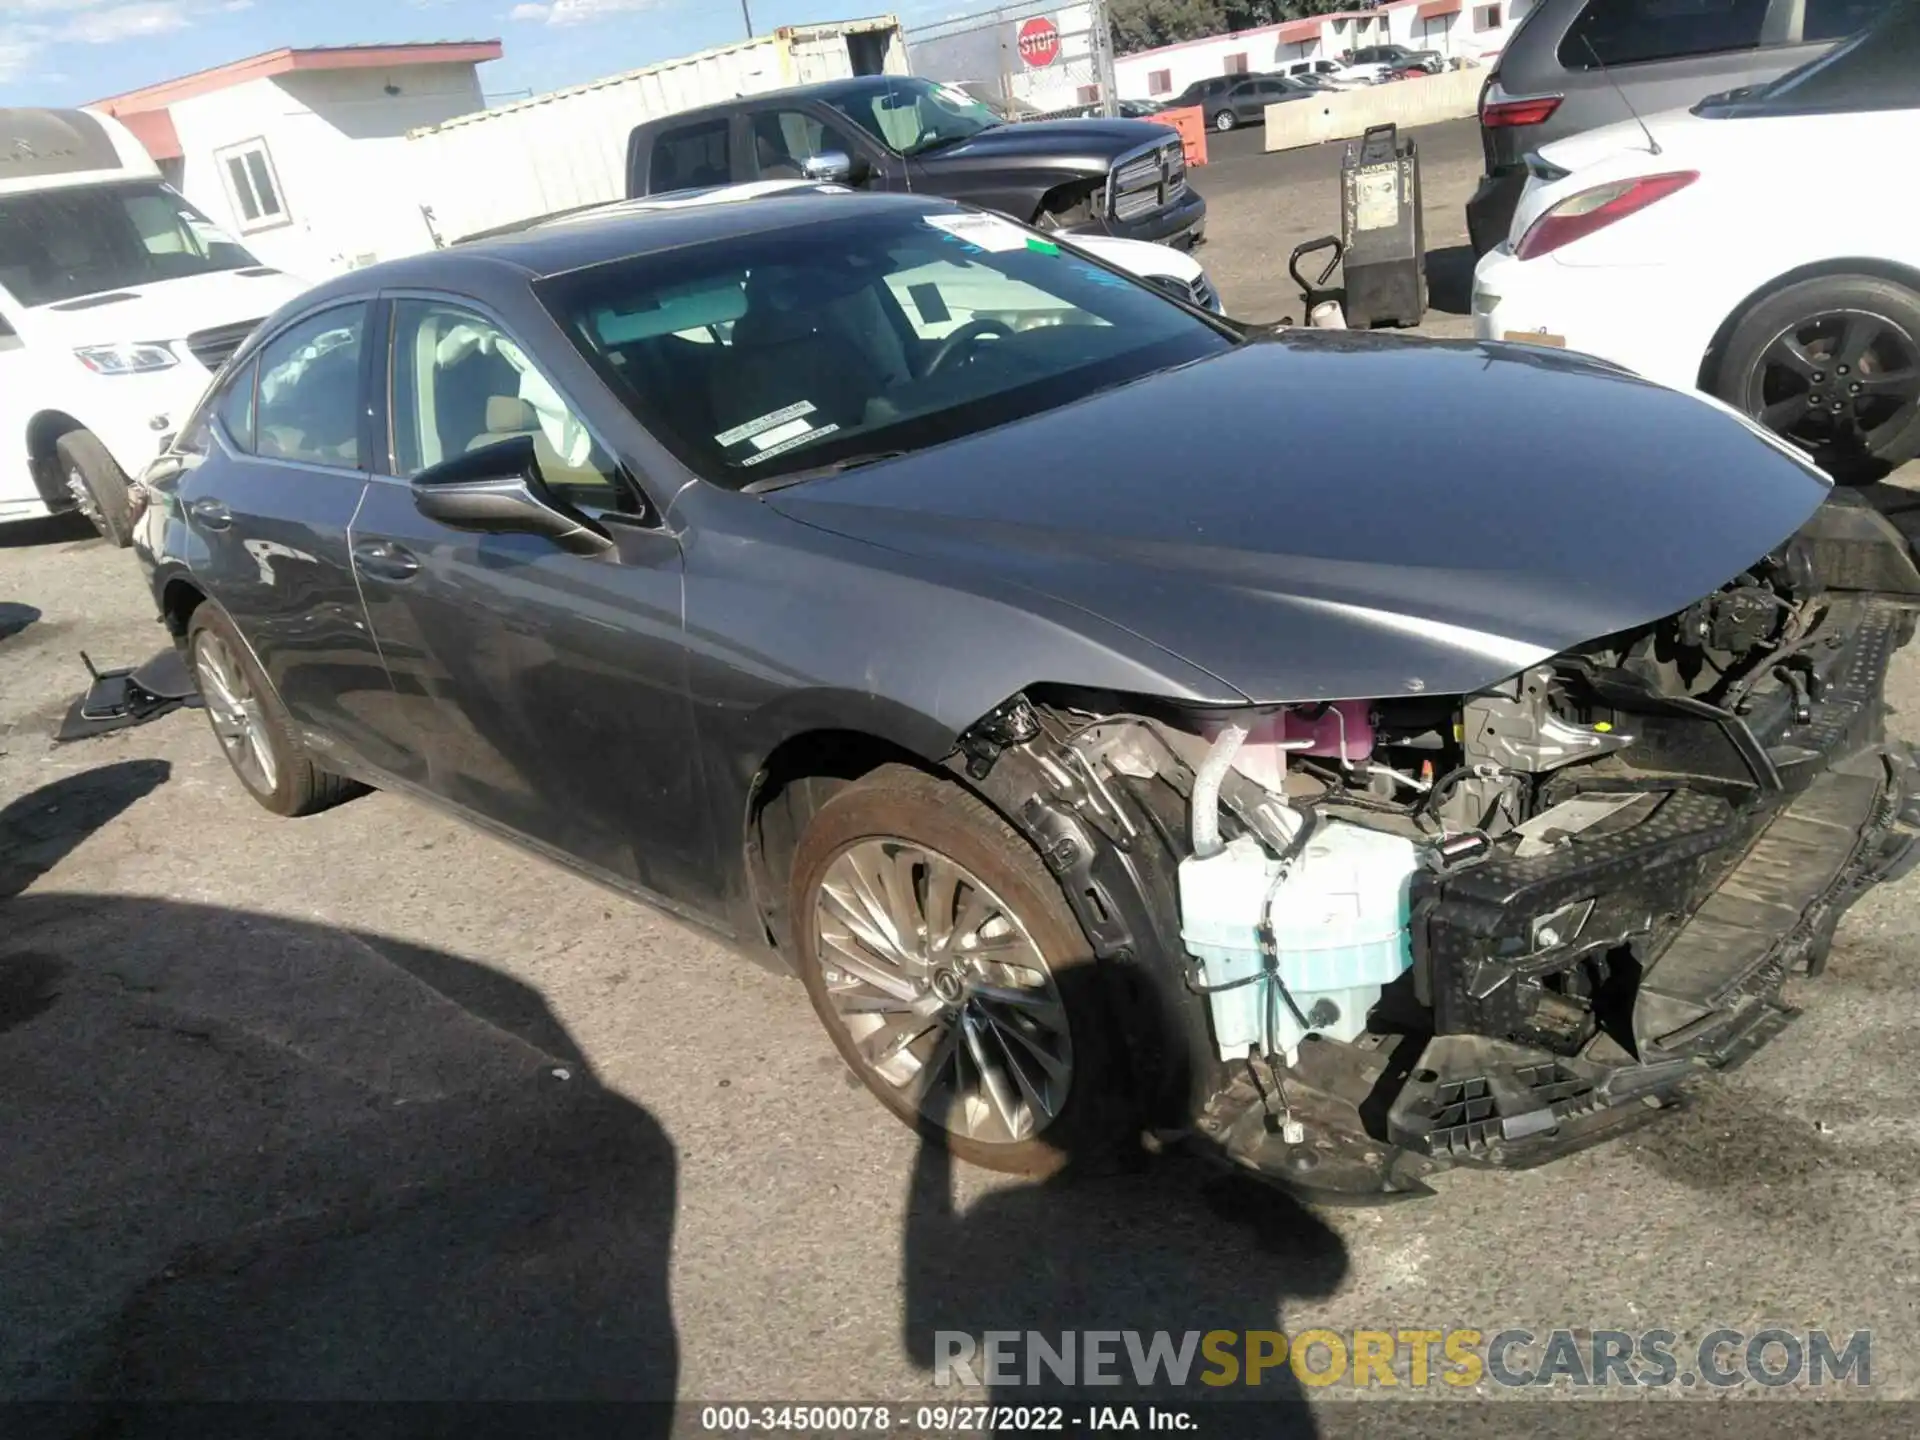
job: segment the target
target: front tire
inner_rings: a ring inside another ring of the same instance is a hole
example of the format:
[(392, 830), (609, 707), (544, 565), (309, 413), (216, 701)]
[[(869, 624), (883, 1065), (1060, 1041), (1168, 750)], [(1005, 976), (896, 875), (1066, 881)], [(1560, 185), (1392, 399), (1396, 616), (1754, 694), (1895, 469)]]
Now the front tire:
[(810, 1000), (843, 1059), (880, 1102), (927, 1140), (985, 1168), (1033, 1176), (1109, 1164), (1135, 1127), (1092, 955), (1056, 883), (1030, 846), (984, 803), (959, 785), (895, 764), (845, 788), (817, 812), (801, 840), (790, 880), (798, 968)]
[(80, 512), (108, 542), (123, 549), (131, 543), (134, 522), (130, 482), (108, 450), (90, 431), (76, 430), (61, 437), (54, 446), (62, 480)]
[(363, 786), (315, 766), (296, 734), (290, 716), (228, 615), (209, 600), (194, 610), (187, 631), (187, 658), (212, 727), (240, 783), (262, 807), (277, 815), (290, 817), (314, 814), (361, 793)]
[(1233, 131), (1238, 125), (1237, 117), (1232, 110), (1223, 110), (1214, 117), (1213, 126), (1219, 133), (1227, 133)]
[(1804, 450), (1827, 472), (1842, 481), (1872, 479), (1920, 453), (1920, 295), (1900, 284), (1870, 275), (1824, 276), (1792, 285), (1763, 300), (1742, 317), (1729, 337), (1714, 387), (1718, 396)]

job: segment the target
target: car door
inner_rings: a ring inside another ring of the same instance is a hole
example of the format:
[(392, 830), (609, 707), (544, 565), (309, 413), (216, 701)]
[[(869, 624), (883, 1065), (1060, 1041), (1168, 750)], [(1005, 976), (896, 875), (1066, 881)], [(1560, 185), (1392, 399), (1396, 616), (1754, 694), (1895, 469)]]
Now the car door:
[[(352, 531), (352, 552), (370, 623), (426, 758), (426, 789), (468, 813), (674, 908), (717, 914), (718, 881), (686, 687), (680, 548), (643, 495), (540, 367), (535, 350), (474, 301), (448, 296), (398, 293), (390, 298), (390, 362), (383, 391), (389, 438)], [(416, 508), (409, 479), (435, 464), (514, 437), (532, 437), (546, 494), (604, 521), (616, 548), (592, 557), (569, 553), (539, 535), (463, 533), (426, 517)]]
[(391, 687), (367, 627), (349, 557), (348, 531), (365, 489), (367, 368), (378, 343), (370, 333), (371, 307), (366, 299), (328, 305), (288, 322), (221, 379), (198, 455), (173, 490), (179, 518), (190, 534), (193, 575), (232, 618), (252, 648), (296, 725), (321, 755), (343, 752), (381, 770), (404, 769), (407, 761), (382, 738), (393, 734)]
[(1245, 83), (1236, 90), (1234, 100), (1235, 116), (1243, 123), (1256, 123), (1264, 121), (1266, 106), (1289, 98), (1289, 89), (1279, 80), (1258, 80)]

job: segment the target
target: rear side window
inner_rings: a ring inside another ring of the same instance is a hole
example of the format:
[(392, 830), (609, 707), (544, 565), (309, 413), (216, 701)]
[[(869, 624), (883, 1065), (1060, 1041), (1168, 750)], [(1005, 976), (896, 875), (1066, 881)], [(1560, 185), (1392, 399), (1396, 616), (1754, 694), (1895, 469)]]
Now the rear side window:
[(255, 449), (255, 384), (257, 363), (249, 363), (245, 368), (232, 377), (216, 403), (216, 412), (228, 434), (239, 448), (250, 453)]
[(671, 191), (725, 185), (731, 183), (730, 119), (722, 118), (663, 131), (655, 139), (649, 169), (648, 193), (657, 194)]
[(354, 468), (359, 464), (360, 356), (366, 306), (357, 304), (323, 312), (294, 325), (263, 347), (258, 358), (259, 375), (255, 408), (255, 454), (325, 467)]
[(1601, 65), (1608, 67), (1760, 48), (1770, 0), (1589, 0), (1561, 40), (1557, 57), (1570, 70), (1592, 70)]

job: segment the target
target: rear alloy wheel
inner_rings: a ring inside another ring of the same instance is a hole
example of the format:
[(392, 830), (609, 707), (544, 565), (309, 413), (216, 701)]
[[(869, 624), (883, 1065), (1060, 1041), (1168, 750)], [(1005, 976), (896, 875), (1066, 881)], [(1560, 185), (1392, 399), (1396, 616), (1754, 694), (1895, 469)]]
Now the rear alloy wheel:
[(98, 438), (86, 430), (75, 430), (61, 437), (54, 446), (62, 480), (77, 509), (110, 544), (124, 548), (130, 544), (133, 531), (132, 497), (128, 478)]
[(1873, 479), (1920, 453), (1920, 296), (1895, 283), (1868, 276), (1824, 277), (1792, 286), (1756, 306), (1733, 331), (1721, 369), (1720, 396), (1800, 448), (1838, 480)]
[(1222, 133), (1230, 132), (1235, 129), (1238, 123), (1236, 114), (1231, 110), (1222, 110), (1215, 117), (1213, 123), (1215, 129)]
[(802, 979), (838, 1051), (871, 1092), (901, 1119), (971, 1163), (1022, 1174), (1049, 1174), (1071, 1160), (1104, 1162), (1127, 1132), (1131, 1108), (1113, 1078), (1106, 1015), (1085, 940), (1053, 880), (1030, 847), (979, 799), (955, 785), (904, 766), (888, 766), (839, 793), (811, 821), (796, 858), (792, 894)]
[(362, 792), (363, 786), (315, 766), (294, 731), (290, 717), (229, 617), (210, 600), (195, 609), (187, 630), (188, 661), (211, 726), (237, 778), (258, 803), (271, 812), (285, 817), (316, 813)]

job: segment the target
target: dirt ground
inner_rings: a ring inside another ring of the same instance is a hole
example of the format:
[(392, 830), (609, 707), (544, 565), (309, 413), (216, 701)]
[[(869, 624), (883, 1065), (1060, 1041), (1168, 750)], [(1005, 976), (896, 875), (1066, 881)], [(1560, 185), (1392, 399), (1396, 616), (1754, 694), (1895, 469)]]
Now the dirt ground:
[[(197, 712), (63, 748), (48, 735), (84, 681), (79, 650), (103, 665), (142, 661), (163, 645), (133, 560), (63, 525), (0, 538), (0, 1066), (0, 1397), (410, 1398), (679, 1397), (688, 1400), (953, 1400), (929, 1374), (935, 1330), (1580, 1328), (1872, 1330), (1874, 1395), (1920, 1397), (1920, 1214), (1915, 1211), (1915, 881), (1870, 893), (1843, 926), (1827, 976), (1800, 989), (1807, 1013), (1742, 1071), (1705, 1081), (1685, 1114), (1541, 1171), (1443, 1176), (1437, 1198), (1380, 1209), (1318, 1209), (1172, 1161), (1113, 1181), (1031, 1186), (944, 1167), (851, 1082), (793, 982), (738, 963), (704, 937), (415, 805), (378, 793), (306, 821), (274, 820), (242, 794)], [(1329, 149), (1276, 158), (1225, 152), (1202, 181), (1215, 209), (1207, 256), (1237, 312), (1272, 319), (1293, 304), (1277, 269), (1294, 242), (1327, 227), (1337, 158)], [(1473, 161), (1455, 126), (1425, 139), (1431, 244), (1453, 245)], [(1263, 1434), (1349, 1434), (1358, 1423), (1333, 1389), (1309, 1416), (1261, 1419)], [(1896, 731), (1920, 741), (1920, 665), (1910, 652), (1893, 675)], [(1460, 1428), (1485, 1433), (1481, 1407), (1456, 1405)], [(1285, 1374), (1261, 1396), (1300, 1396)]]

